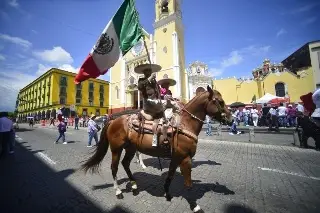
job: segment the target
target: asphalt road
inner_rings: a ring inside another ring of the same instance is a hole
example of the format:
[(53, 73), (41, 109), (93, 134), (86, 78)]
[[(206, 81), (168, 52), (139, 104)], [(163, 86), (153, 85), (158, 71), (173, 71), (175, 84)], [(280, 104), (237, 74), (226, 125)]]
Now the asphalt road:
[[(183, 179), (178, 170), (171, 187), (171, 191), (174, 197), (171, 202), (167, 202), (163, 196), (163, 185), (168, 169), (168, 161), (162, 160), (164, 171), (160, 171), (157, 159), (144, 156), (144, 162), (148, 167), (145, 171), (135, 163), (130, 164), (137, 180), (139, 195), (135, 196), (129, 191), (127, 177), (120, 164), (118, 175), (120, 186), (124, 193), (124, 200), (116, 199), (110, 167), (111, 155), (109, 151), (103, 162), (100, 175), (84, 174), (78, 170), (80, 162), (88, 158), (93, 148), (86, 148), (87, 138), (86, 130), (78, 130), (68, 129), (67, 136), (68, 145), (54, 144), (57, 134), (57, 129), (39, 128), (30, 129), (25, 125), (20, 125), (21, 130), (17, 132), (16, 153), (0, 161), (0, 203), (0, 212), (4, 213), (47, 212), (121, 212), (130, 213), (159, 212), (174, 213), (192, 212), (185, 198), (187, 193), (183, 188)], [(204, 211), (208, 213), (255, 212), (276, 212), (311, 213), (320, 211), (320, 152), (310, 149), (297, 148), (290, 145), (291, 141), (281, 136), (268, 134), (268, 141), (278, 140), (273, 144), (263, 144), (263, 139), (259, 142), (235, 142), (214, 140), (202, 137), (199, 141), (198, 150), (193, 162), (192, 177), (194, 181), (194, 186), (190, 196), (196, 199)], [(229, 136), (233, 139), (245, 136)]]

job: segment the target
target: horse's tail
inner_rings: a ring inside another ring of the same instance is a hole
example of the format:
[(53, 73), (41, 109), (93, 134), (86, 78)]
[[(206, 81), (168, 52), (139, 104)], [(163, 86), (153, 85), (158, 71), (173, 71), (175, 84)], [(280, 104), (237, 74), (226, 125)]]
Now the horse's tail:
[(100, 139), (97, 147), (94, 152), (93, 156), (90, 157), (81, 167), (81, 169), (85, 171), (85, 174), (89, 169), (91, 173), (97, 173), (99, 170), (100, 165), (108, 150), (109, 144), (109, 142), (107, 136), (107, 130), (111, 122), (108, 122), (103, 128), (101, 131)]

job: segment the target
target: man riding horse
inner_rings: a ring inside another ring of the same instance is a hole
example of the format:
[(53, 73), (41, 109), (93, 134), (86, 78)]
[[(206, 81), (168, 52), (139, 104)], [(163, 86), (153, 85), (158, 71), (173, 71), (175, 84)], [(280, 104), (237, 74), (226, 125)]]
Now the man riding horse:
[(143, 64), (135, 67), (134, 71), (138, 74), (144, 74), (144, 76), (138, 80), (138, 90), (142, 93), (143, 101), (143, 110), (141, 110), (142, 116), (147, 120), (154, 120), (153, 131), (153, 137), (152, 146), (157, 146), (158, 141), (157, 140), (157, 127), (159, 123), (159, 119), (164, 117), (164, 110), (162, 102), (160, 98), (160, 89), (155, 79), (156, 77), (156, 72), (161, 71), (161, 66), (154, 64)]
[[(144, 118), (148, 120), (154, 120), (153, 129), (153, 135), (152, 146), (157, 146), (158, 142), (158, 132), (157, 128), (159, 124), (162, 125), (162, 131), (164, 139), (164, 143), (168, 143), (167, 134), (167, 129), (169, 125), (169, 121), (172, 117), (172, 109), (176, 108), (170, 95), (169, 86), (175, 85), (175, 80), (167, 78), (162, 79), (158, 82), (155, 81), (156, 76), (156, 72), (161, 71), (161, 66), (154, 64), (143, 64), (135, 67), (135, 72), (139, 74), (144, 74), (144, 77), (138, 80), (138, 88), (141, 92), (143, 97), (143, 109), (141, 113)], [(161, 89), (159, 86), (160, 83)]]

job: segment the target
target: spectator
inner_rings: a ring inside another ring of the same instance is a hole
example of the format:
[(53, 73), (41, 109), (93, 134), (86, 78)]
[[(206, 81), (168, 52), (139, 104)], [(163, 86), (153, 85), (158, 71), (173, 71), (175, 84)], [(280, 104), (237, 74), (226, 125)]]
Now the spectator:
[[(12, 138), (13, 127), (13, 123), (8, 117), (7, 118), (8, 114), (7, 112), (1, 112), (0, 115), (0, 142), (2, 145), (2, 149), (0, 155), (0, 157), (4, 156), (7, 154), (8, 150), (8, 142), (10, 147), (11, 148), (11, 147), (13, 143)], [(12, 154), (14, 153), (13, 149), (11, 149), (10, 150), (9, 153)]]
[(88, 144), (87, 147), (92, 147), (91, 143), (93, 138), (94, 138), (97, 146), (98, 143), (98, 136), (97, 134), (99, 130), (97, 125), (94, 121), (94, 119), (97, 117), (93, 114), (92, 114), (88, 121), (88, 127), (87, 131), (89, 136)]
[(237, 130), (237, 125), (235, 119), (236, 121), (237, 117), (234, 113), (232, 116), (234, 120), (233, 121), (231, 126), (229, 132), (230, 135), (239, 134), (240, 134), (242, 133)]
[(267, 103), (264, 103), (264, 108), (263, 106), (262, 110), (261, 125), (264, 126), (268, 126), (269, 115), (270, 115), (269, 113), (270, 109), (270, 105), (267, 105)]
[(291, 104), (289, 106), (288, 104), (287, 115), (288, 124), (290, 127), (294, 127), (296, 124), (296, 108), (295, 110)]
[(312, 118), (318, 122), (320, 122), (320, 89), (318, 89), (313, 93), (312, 98), (314, 103), (316, 107), (311, 116)]
[(278, 117), (279, 123), (281, 127), (286, 127), (287, 125), (286, 116), (287, 118), (287, 108), (283, 106), (283, 103), (280, 103), (280, 107), (279, 105), (277, 112), (278, 110)]
[(208, 136), (212, 136), (212, 131), (211, 120), (210, 116), (206, 115), (206, 120), (207, 126), (206, 135)]
[(272, 127), (275, 126), (277, 132), (279, 130), (278, 121), (278, 119), (276, 107), (271, 107), (269, 111), (270, 116), (268, 117), (270, 117), (269, 124), (269, 130), (272, 130)]
[(55, 126), (54, 119), (53, 117), (50, 118), (50, 122), (49, 126), (51, 126), (51, 125)]
[(248, 118), (250, 111), (246, 109), (248, 108), (246, 107), (245, 107), (242, 112), (243, 116), (244, 124), (245, 126), (249, 126), (248, 123)]
[(256, 106), (253, 106), (252, 110), (251, 108), (251, 113), (253, 124), (255, 127), (257, 126), (258, 122), (259, 115), (258, 114), (258, 109), (257, 111)]
[(75, 122), (75, 128), (73, 129), (78, 130), (79, 130), (78, 123), (79, 125), (79, 119), (78, 115), (76, 115), (74, 120)]
[(60, 121), (60, 122), (57, 127), (58, 127), (59, 136), (55, 142), (56, 145), (60, 139), (61, 137), (63, 141), (63, 144), (67, 144), (65, 137), (66, 127), (66, 125), (64, 121)]

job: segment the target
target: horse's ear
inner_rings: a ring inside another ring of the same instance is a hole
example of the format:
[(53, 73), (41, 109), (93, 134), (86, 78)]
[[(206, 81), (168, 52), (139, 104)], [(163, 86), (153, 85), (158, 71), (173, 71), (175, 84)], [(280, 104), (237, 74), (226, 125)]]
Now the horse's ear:
[(212, 99), (214, 91), (213, 93), (213, 91), (209, 85), (207, 86), (207, 90), (209, 93), (209, 97), (208, 97), (210, 101)]

